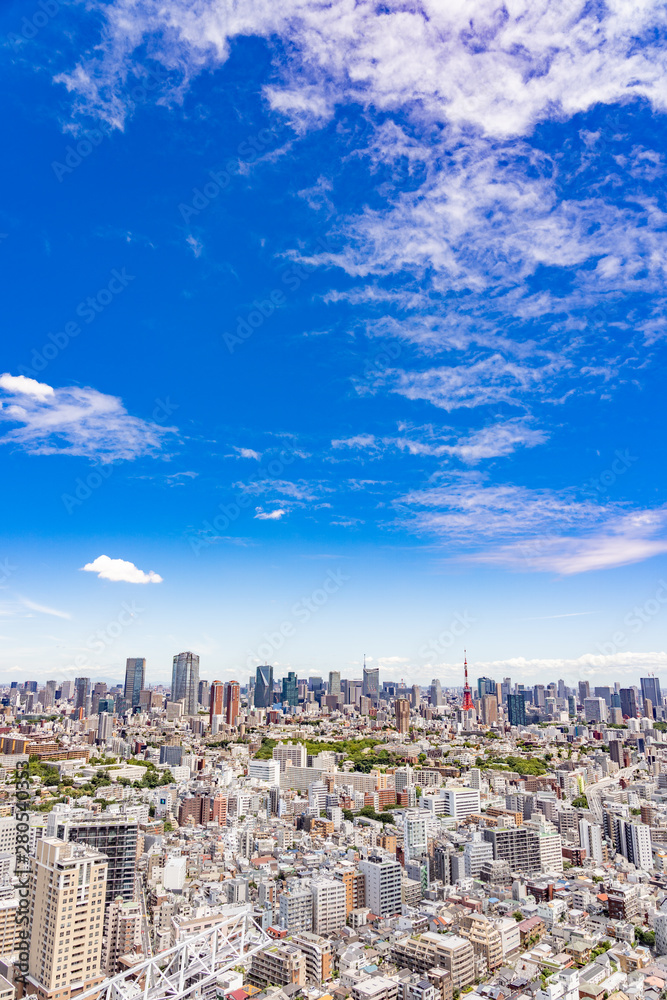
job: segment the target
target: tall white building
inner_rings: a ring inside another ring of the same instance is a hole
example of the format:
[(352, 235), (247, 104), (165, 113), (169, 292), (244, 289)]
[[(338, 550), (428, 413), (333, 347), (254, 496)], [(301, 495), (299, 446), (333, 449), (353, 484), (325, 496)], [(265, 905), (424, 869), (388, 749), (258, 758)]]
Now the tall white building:
[(405, 810), (404, 817), (404, 849), (405, 861), (421, 857), (428, 852), (427, 818), (423, 810)]
[(281, 894), (279, 904), (279, 919), (281, 928), (291, 931), (311, 931), (313, 926), (313, 895), (310, 889), (305, 887), (292, 889)]
[(248, 770), (248, 776), (252, 779), (265, 782), (271, 785), (279, 785), (280, 781), (280, 765), (278, 761), (274, 760), (260, 760), (254, 759), (249, 761)]
[(307, 753), (305, 745), (300, 743), (294, 744), (286, 743), (288, 744), (279, 743), (272, 751), (272, 756), (274, 760), (279, 762), (281, 771), (285, 770), (287, 761), (290, 761), (292, 765), (296, 767), (305, 768), (307, 764)]
[(538, 855), (539, 869), (542, 873), (559, 872), (563, 870), (562, 846), (561, 837), (555, 826), (551, 823), (540, 813), (525, 822), (525, 827), (533, 836), (537, 847)]
[(346, 887), (342, 882), (336, 879), (315, 879), (312, 883), (313, 917), (313, 933), (320, 935), (324, 935), (335, 932), (345, 926), (347, 913), (346, 908)]
[(659, 912), (654, 919), (655, 941), (655, 949), (658, 955), (662, 955), (667, 954), (667, 913)]
[(373, 857), (359, 862), (359, 870), (364, 876), (366, 905), (375, 916), (384, 917), (400, 913), (402, 904), (401, 893), (401, 882), (402, 868), (399, 862), (390, 859), (378, 857)]
[(591, 823), (584, 819), (580, 819), (579, 825), (580, 846), (586, 851), (586, 855), (598, 863), (602, 863), (604, 859), (602, 837), (602, 830), (599, 825)]
[(630, 822), (619, 818), (617, 826), (620, 853), (635, 865), (637, 869), (650, 870), (652, 866), (652, 845), (650, 827), (644, 824)]
[(468, 877), (475, 877), (479, 874), (481, 867), (484, 862), (493, 860), (493, 845), (488, 841), (484, 840), (481, 831), (474, 832), (471, 840), (465, 845), (464, 854), (465, 875)]
[(586, 720), (590, 722), (602, 722), (607, 721), (607, 705), (603, 698), (593, 697), (584, 699), (584, 710)]

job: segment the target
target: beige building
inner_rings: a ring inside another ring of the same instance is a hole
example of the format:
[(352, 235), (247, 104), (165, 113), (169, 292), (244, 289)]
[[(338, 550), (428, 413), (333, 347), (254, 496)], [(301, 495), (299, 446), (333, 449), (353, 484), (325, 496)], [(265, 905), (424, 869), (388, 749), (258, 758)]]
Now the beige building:
[(105, 900), (108, 861), (105, 856), (89, 847), (52, 838), (42, 838), (36, 844), (36, 857), (32, 859), (31, 936), (28, 980), (34, 986), (38, 997), (50, 1000), (68, 1000), (72, 993), (93, 987), (103, 980), (104, 974), (101, 966)]
[(276, 943), (253, 955), (249, 981), (255, 985), (262, 987), (269, 985), (281, 986), (291, 984), (306, 986), (306, 957), (296, 946), (285, 943)]
[(105, 920), (105, 943), (103, 967), (108, 977), (114, 976), (117, 972), (121, 971), (120, 958), (126, 955), (137, 953), (141, 948), (141, 926), (142, 916), (139, 902), (127, 901), (117, 898), (107, 909)]
[(17, 925), (16, 920), (18, 905), (18, 898), (9, 898), (4, 900), (0, 900), (0, 958), (6, 958), (14, 954), (18, 949), (19, 944), (21, 940), (19, 936), (21, 925)]
[(503, 957), (503, 951), (500, 933), (488, 917), (482, 914), (472, 913), (463, 916), (461, 923), (461, 935), (467, 938), (473, 946), (475, 956), (482, 956), (486, 963), (486, 969), (490, 973), (502, 965)]
[(396, 940), (393, 944), (391, 950), (392, 959), (398, 964), (402, 964), (413, 971), (425, 974), (434, 967), (442, 967), (450, 974), (453, 988), (460, 989), (472, 983), (475, 978), (475, 967), (473, 946), (467, 939), (453, 934), (442, 934), (435, 932), (426, 932), (417, 937), (407, 937)]

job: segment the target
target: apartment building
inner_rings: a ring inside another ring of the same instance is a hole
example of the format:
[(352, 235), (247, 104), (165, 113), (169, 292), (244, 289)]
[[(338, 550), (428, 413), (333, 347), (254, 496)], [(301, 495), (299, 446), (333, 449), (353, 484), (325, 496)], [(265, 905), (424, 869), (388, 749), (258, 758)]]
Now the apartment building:
[(282, 986), (293, 984), (304, 987), (306, 983), (306, 958), (303, 952), (293, 945), (285, 942), (279, 942), (257, 952), (253, 957), (248, 980), (254, 985), (261, 987), (272, 985)]
[(318, 879), (312, 881), (313, 931), (316, 935), (333, 933), (345, 925), (347, 916), (346, 901), (347, 895), (345, 886), (337, 879)]
[(359, 870), (363, 873), (365, 881), (365, 894), (366, 906), (378, 917), (390, 916), (401, 912), (402, 903), (401, 886), (402, 867), (397, 861), (375, 856), (359, 862)]
[(306, 961), (306, 973), (307, 981), (319, 984), (331, 978), (333, 969), (332, 942), (318, 935), (307, 932), (302, 932), (292, 937), (292, 943), (304, 954)]
[(279, 921), (282, 928), (292, 933), (297, 932), (311, 932), (313, 927), (313, 895), (310, 888), (295, 888), (281, 894), (279, 902)]
[(122, 966), (119, 961), (123, 956), (134, 953), (141, 949), (141, 928), (142, 916), (139, 902), (118, 900), (111, 903), (107, 908), (105, 916), (105, 942), (103, 960), (103, 967), (107, 976), (111, 977), (121, 970)]
[(102, 957), (103, 920), (106, 892), (108, 861), (101, 853), (85, 845), (68, 843), (50, 836), (37, 841), (36, 857), (32, 859), (31, 932), (28, 980), (41, 1000), (68, 1000), (72, 993), (94, 987), (103, 980)]
[(47, 818), (47, 837), (69, 842), (87, 845), (105, 855), (108, 861), (107, 890), (107, 905), (119, 897), (125, 900), (134, 899), (138, 835), (138, 825), (135, 817), (122, 814), (96, 813), (82, 809), (59, 810), (57, 805)]
[(424, 932), (419, 938), (409, 937), (399, 939), (392, 944), (391, 952), (392, 958), (397, 964), (405, 966), (412, 971), (425, 974), (435, 967), (442, 967), (450, 974), (453, 989), (460, 989), (474, 981), (475, 975), (474, 947), (466, 938), (451, 934), (442, 934), (434, 932)]

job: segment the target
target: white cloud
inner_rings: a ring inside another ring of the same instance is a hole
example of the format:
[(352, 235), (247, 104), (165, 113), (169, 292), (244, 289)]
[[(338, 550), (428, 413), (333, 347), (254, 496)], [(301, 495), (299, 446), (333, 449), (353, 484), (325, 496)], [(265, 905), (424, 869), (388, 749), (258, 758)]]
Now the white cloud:
[(237, 453), (236, 456), (226, 456), (228, 457), (232, 457), (252, 459), (259, 461), (261, 458), (261, 453), (249, 448), (232, 446), (235, 452)]
[(275, 509), (271, 511), (264, 511), (262, 507), (255, 507), (256, 512), (254, 516), (255, 519), (266, 520), (279, 520), (288, 512), (282, 508)]
[(5, 389), (8, 393), (32, 396), (42, 401), (46, 400), (54, 395), (54, 391), (52, 387), (25, 376), (13, 376), (9, 373), (5, 373), (0, 376), (0, 388)]
[[(620, 651), (610, 655), (586, 653), (576, 658), (530, 658), (518, 657), (495, 660), (469, 660), (469, 668), (474, 677), (475, 672), (498, 676), (518, 676), (525, 681), (541, 681), (546, 677), (561, 677), (571, 684), (584, 680), (606, 682), (611, 677), (632, 675), (635, 680), (644, 675), (647, 670), (664, 671), (667, 667), (667, 652), (659, 651), (640, 652)], [(426, 664), (422, 677), (431, 677), (433, 670), (438, 670), (441, 676), (445, 676), (449, 685), (463, 686), (463, 663), (437, 663)]]
[(175, 433), (175, 428), (162, 426), (128, 414), (119, 398), (103, 394), (92, 388), (69, 387), (54, 389), (28, 378), (6, 375), (0, 376), (0, 423), (16, 425), (0, 437), (0, 444), (16, 445), (31, 454), (84, 456), (104, 462), (134, 459), (142, 455), (156, 454), (162, 449), (166, 436)]
[(152, 570), (147, 573), (137, 568), (132, 562), (120, 559), (113, 559), (105, 555), (100, 555), (93, 561), (84, 565), (81, 570), (97, 573), (98, 578), (116, 582), (123, 582), (137, 584), (159, 583), (163, 582), (163, 578)]
[(23, 605), (27, 608), (38, 612), (44, 614), (64, 619), (70, 619), (71, 617), (70, 613), (65, 612), (39, 604), (25, 597), (21, 597), (20, 600)]
[(468, 561), (499, 565), (518, 570), (550, 572), (567, 575), (631, 564), (667, 551), (667, 508), (629, 511), (619, 504), (600, 505), (587, 500), (578, 500), (574, 492), (537, 490), (509, 485), (487, 485), (477, 473), (450, 477), (446, 484), (412, 492), (404, 497), (402, 520), (419, 533), (429, 534), (449, 544), (464, 546), (469, 550), (463, 557)]

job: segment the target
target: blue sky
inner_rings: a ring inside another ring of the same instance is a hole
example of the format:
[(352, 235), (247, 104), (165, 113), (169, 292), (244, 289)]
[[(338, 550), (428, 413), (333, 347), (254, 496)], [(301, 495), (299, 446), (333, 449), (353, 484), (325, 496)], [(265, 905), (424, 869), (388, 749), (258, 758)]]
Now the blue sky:
[(265, 657), (281, 672), (359, 674), (364, 651), (386, 678), (458, 683), (464, 645), (475, 672), (527, 681), (625, 678), (663, 669), (667, 523), (664, 462), (665, 162), (665, 15), (661, 3), (490, 3), (252, 2), (120, 0), (92, 3), (3, 4), (4, 205), (0, 224), (5, 283), (0, 439), (4, 475), (0, 588), (0, 659), (6, 676), (120, 678), (126, 656), (146, 655), (151, 682), (168, 680), (172, 654), (186, 648), (200, 652), (202, 676), (242, 679)]

